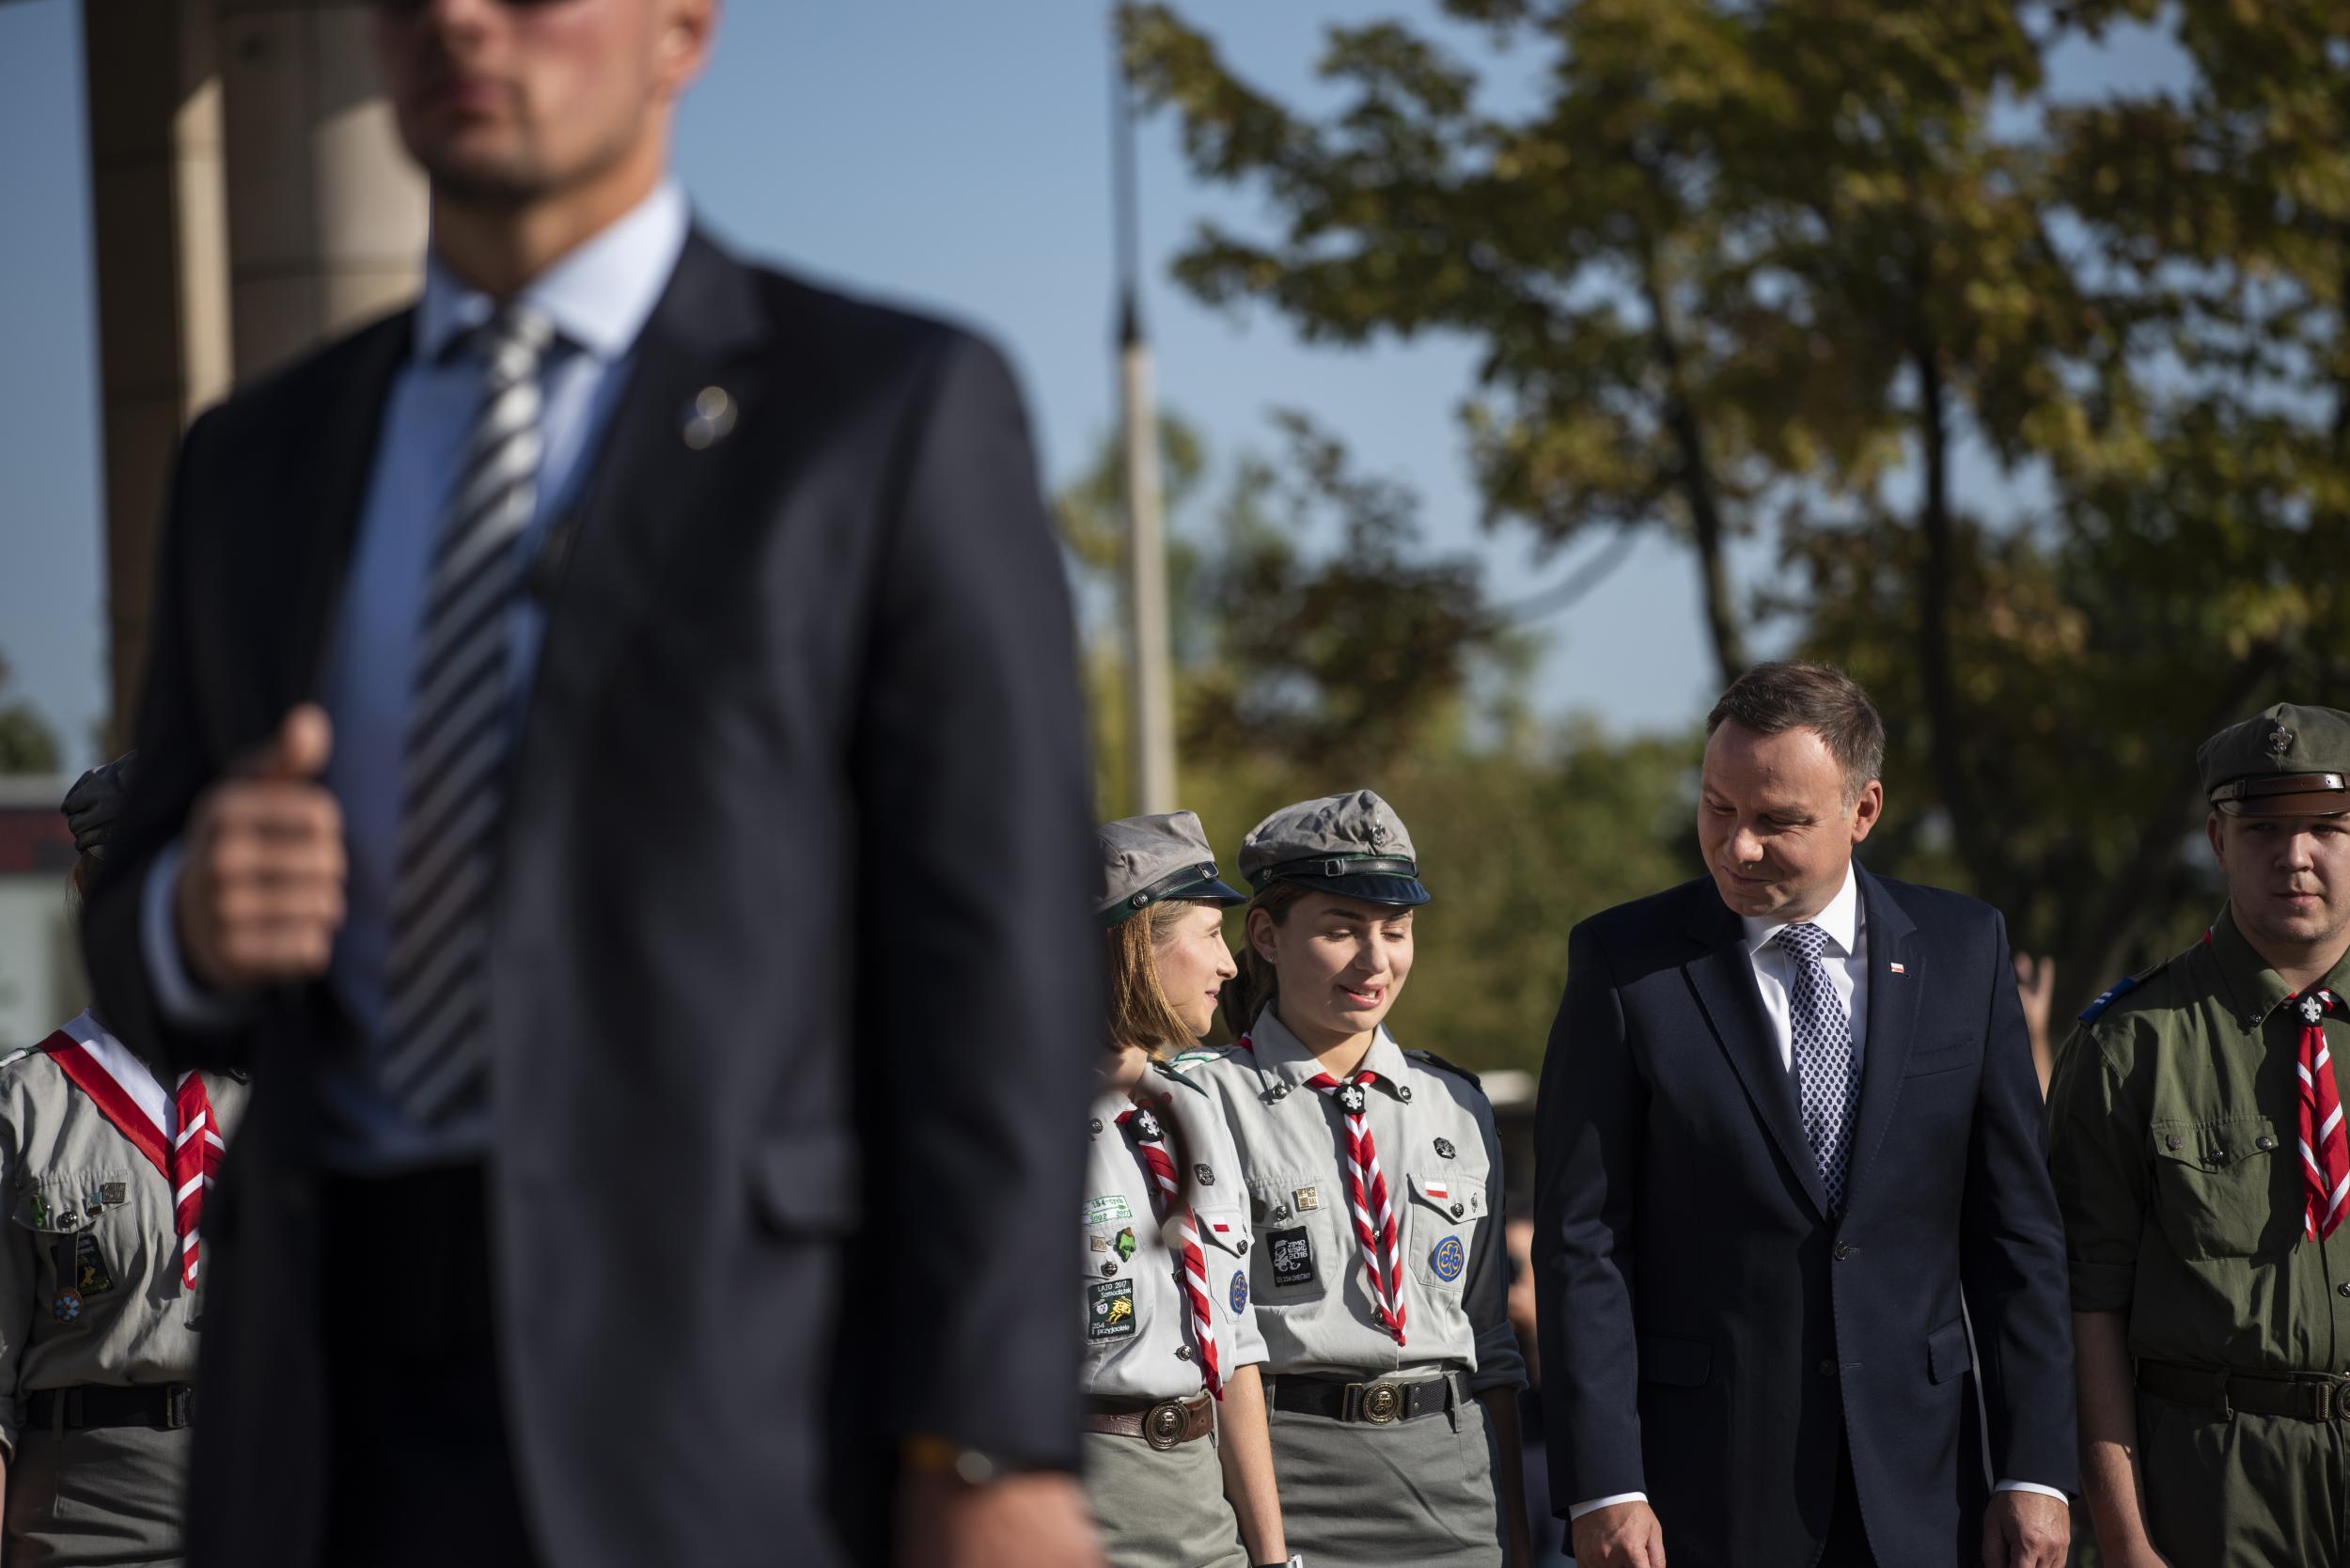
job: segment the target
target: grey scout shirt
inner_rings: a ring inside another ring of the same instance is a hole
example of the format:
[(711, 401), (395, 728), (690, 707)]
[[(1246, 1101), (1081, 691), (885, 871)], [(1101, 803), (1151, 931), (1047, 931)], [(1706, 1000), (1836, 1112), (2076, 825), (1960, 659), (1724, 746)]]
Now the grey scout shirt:
[[(1088, 1398), (1154, 1403), (1198, 1395), (1203, 1388), (1188, 1299), (1178, 1278), (1181, 1269), (1181, 1199), (1161, 1222), (1153, 1206), (1152, 1175), (1134, 1141), (1115, 1120), (1136, 1104), (1128, 1091), (1112, 1088), (1097, 1095), (1089, 1107), (1081, 1286), (1086, 1346), (1080, 1382)], [(1247, 1269), (1251, 1231), (1230, 1136), (1206, 1091), (1155, 1062), (1134, 1091), (1155, 1103), (1168, 1148), (1196, 1210), (1219, 1366), (1223, 1375), (1265, 1359), (1265, 1344), (1256, 1321)]]
[[(190, 1381), (195, 1376), (203, 1277), (193, 1297), (182, 1288), (171, 1183), (46, 1053), (33, 1049), (0, 1061), (0, 1169), (10, 1218), (0, 1243), (0, 1440), (13, 1455), (27, 1394), (85, 1385), (149, 1385)], [(230, 1076), (204, 1074), (213, 1117), (225, 1140), (232, 1136), (244, 1105), (247, 1087)], [(65, 1316), (55, 1308), (68, 1274), (79, 1301)]]
[(1359, 1067), (1379, 1075), (1368, 1097), (1368, 1124), (1398, 1222), (1406, 1341), (1401, 1346), (1378, 1324), (1350, 1213), (1343, 1119), (1331, 1095), (1308, 1087), (1322, 1067), (1267, 1006), (1242, 1044), (1179, 1057), (1177, 1066), (1214, 1093), (1231, 1130), (1259, 1240), (1252, 1251), (1251, 1289), (1267, 1350), (1266, 1373), (1340, 1378), (1465, 1368), (1473, 1391), (1525, 1386), (1524, 1363), (1508, 1318), (1500, 1215), (1502, 1165), (1490, 1104), (1469, 1076), (1408, 1055), (1382, 1027)]

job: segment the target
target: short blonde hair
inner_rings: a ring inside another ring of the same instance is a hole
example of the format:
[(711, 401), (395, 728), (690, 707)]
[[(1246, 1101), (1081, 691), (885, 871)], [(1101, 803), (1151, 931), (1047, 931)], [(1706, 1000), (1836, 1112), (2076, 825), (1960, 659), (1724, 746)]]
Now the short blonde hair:
[(1104, 933), (1110, 980), (1106, 1044), (1112, 1050), (1133, 1043), (1158, 1059), (1198, 1043), (1198, 1038), (1168, 1002), (1158, 976), (1154, 950), (1182, 919), (1211, 903), (1198, 900), (1165, 900), (1124, 920)]

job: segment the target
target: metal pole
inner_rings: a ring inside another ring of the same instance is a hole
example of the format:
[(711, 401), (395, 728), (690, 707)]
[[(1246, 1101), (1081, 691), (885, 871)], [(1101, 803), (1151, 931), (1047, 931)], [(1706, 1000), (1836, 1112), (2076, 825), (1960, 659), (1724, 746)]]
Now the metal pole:
[(1176, 767), (1172, 709), (1172, 685), (1159, 444), (1151, 353), (1142, 324), (1136, 203), (1136, 137), (1129, 89), (1114, 54), (1114, 180), (1120, 293), (1119, 337), (1128, 516), (1127, 607), (1129, 635), (1129, 713), (1133, 809), (1139, 814), (1175, 810)]

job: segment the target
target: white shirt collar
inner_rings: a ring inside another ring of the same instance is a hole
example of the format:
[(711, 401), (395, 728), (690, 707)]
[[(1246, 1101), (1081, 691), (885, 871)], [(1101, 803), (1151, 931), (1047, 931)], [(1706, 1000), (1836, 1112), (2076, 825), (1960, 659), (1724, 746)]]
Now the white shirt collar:
[[(651, 194), (627, 213), (557, 260), (523, 289), (520, 297), (546, 313), (561, 340), (609, 362), (628, 353), (662, 295), (684, 244), (690, 224), (689, 205), (676, 182), (665, 179)], [(424, 290), (417, 313), (415, 352), (418, 363), (435, 362), (458, 336), (488, 321), (495, 306), (488, 295), (457, 278), (434, 253), (428, 253)]]
[(1766, 917), (1740, 917), (1749, 954), (1761, 954), (1787, 925), (1806, 922), (1821, 928), (1837, 952), (1849, 958), (1855, 951), (1863, 916), (1853, 867), (1848, 863), (1842, 885), (1827, 905), (1807, 922), (1777, 920)]

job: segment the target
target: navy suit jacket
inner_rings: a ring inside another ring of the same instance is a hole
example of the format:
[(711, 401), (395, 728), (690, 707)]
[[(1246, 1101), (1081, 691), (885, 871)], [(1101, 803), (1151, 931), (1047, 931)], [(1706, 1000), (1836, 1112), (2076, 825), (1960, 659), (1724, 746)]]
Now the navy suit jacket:
[(1539, 1100), (1535, 1259), (1554, 1509), (1626, 1491), (1648, 1494), (1674, 1566), (1807, 1564), (1818, 1554), (1835, 1505), (1840, 1448), (1848, 1445), (1866, 1533), (1878, 1562), (1904, 1567), (1980, 1562), (1982, 1513), (1993, 1477), (2076, 1489), (2071, 1341), (2060, 1220), (2045, 1168), (2044, 1114), (2001, 916), (1975, 900), (1872, 876), (1856, 868), (1870, 962), (1865, 1048), (1843, 1214), (1829, 1215), (1793, 1080), (1765, 1021), (1738, 919), (1705, 879), (1592, 917), (1571, 933), (1568, 985), (1548, 1049)]
[[(550, 616), (509, 792), (491, 938), (492, 1259), (507, 1418), (524, 1504), (548, 1561), (597, 1565), (881, 1561), (896, 1439), (926, 1431), (1051, 1465), (1075, 1464), (1077, 1344), (1057, 1294), (1082, 1179), (1082, 1114), (1100, 1030), (1089, 796), (1067, 593), (1016, 391), (999, 356), (966, 334), (747, 267), (695, 235), (649, 323), (573, 513), (556, 521), (539, 564)], [(411, 341), (406, 314), (365, 329), (203, 416), (185, 437), (157, 575), (155, 644), (137, 735), (142, 766), (121, 833), (85, 910), (86, 944), (101, 1006), (126, 1042), (169, 1066), (250, 1066), (255, 1097), (204, 1221), (208, 1298), (192, 1500), (191, 1561), (258, 1568), (315, 1562), (328, 1476), (321, 1364), (315, 1065), (356, 1045), (326, 987), (287, 989), (235, 1034), (189, 1034), (161, 1013), (137, 931), (142, 883), (200, 791), (316, 691), (388, 388)], [(681, 437), (685, 412), (704, 387), (725, 387), (741, 416), (727, 438), (698, 449)]]

